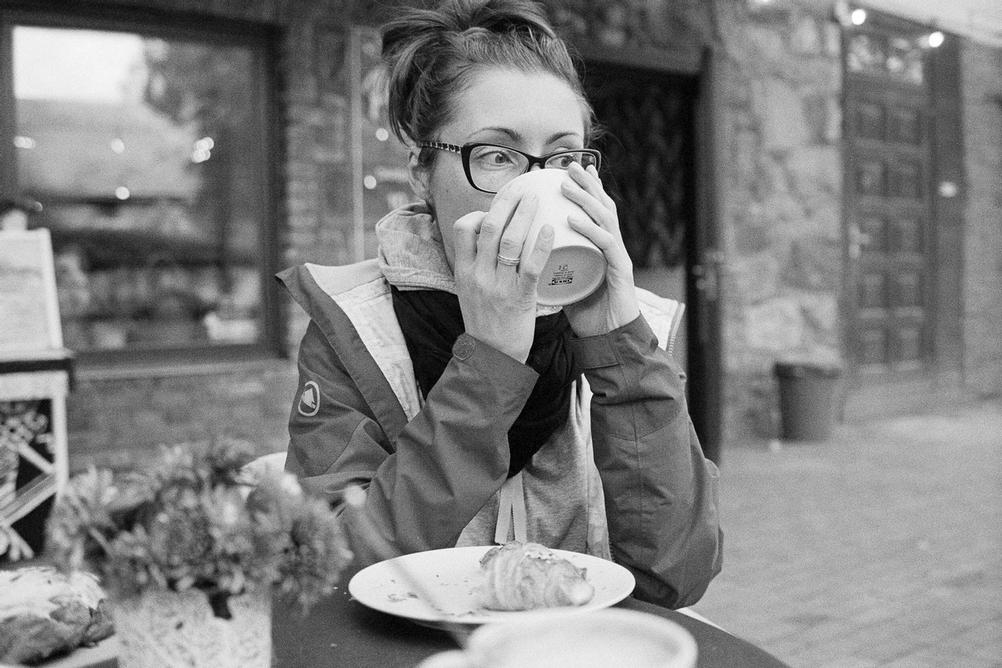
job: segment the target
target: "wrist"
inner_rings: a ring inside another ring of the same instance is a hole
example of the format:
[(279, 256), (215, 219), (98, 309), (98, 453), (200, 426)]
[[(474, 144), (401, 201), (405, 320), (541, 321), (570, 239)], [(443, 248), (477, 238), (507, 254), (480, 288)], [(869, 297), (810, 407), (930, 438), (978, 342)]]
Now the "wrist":
[(476, 343), (501, 353), (521, 364), (525, 364), (528, 357), (531, 345), (521, 345), (515, 344), (509, 339), (494, 340), (494, 337), (486, 337), (467, 330), (466, 333), (467, 337)]

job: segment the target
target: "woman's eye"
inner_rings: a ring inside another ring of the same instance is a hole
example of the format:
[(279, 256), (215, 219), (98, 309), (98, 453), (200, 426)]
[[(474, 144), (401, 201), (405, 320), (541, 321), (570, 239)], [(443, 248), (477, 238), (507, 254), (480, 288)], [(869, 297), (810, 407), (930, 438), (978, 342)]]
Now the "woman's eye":
[(486, 150), (473, 156), (477, 163), (484, 168), (500, 169), (509, 168), (517, 164), (516, 156), (508, 151), (494, 149), (492, 150)]
[(488, 161), (493, 164), (499, 166), (504, 166), (513, 162), (510, 155), (504, 152), (496, 151), (488, 154)]

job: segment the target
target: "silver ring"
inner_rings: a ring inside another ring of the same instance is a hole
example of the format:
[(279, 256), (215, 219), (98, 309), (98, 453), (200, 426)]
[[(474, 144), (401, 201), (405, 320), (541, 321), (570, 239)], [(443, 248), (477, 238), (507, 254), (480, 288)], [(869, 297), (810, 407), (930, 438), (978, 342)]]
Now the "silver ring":
[(520, 258), (511, 258), (499, 253), (497, 256), (497, 263), (501, 265), (516, 266), (520, 264)]

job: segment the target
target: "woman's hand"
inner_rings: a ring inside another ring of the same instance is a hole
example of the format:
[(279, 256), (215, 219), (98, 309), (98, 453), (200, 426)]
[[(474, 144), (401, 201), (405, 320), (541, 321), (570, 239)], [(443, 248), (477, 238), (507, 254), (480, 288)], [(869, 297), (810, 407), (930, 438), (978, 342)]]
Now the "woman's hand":
[(542, 226), (531, 248), (525, 242), (539, 203), (536, 196), (508, 190), (498, 194), (488, 212), (473, 212), (458, 219), (454, 225), (455, 261), (454, 272), (466, 333), (523, 363), (527, 358), (534, 338), (538, 279), (552, 249), (553, 231), (550, 225)]
[(634, 285), (633, 268), (622, 238), (615, 203), (605, 192), (594, 166), (583, 168), (575, 163), (568, 171), (571, 178), (563, 183), (562, 192), (566, 197), (580, 206), (591, 219), (582, 219), (571, 215), (568, 219), (572, 228), (592, 241), (605, 255), (607, 262), (606, 278), (603, 286), (583, 301), (563, 307), (572, 329), (577, 336), (582, 337), (604, 334), (636, 319), (640, 313)]

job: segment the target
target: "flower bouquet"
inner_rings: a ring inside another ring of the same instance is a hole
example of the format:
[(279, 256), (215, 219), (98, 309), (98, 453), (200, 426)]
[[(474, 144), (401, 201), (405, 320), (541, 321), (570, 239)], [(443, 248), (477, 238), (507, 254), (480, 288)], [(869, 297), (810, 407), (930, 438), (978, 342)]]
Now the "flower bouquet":
[(98, 575), (108, 592), (120, 646), (119, 665), (270, 665), (270, 605), (272, 592), (292, 597), (306, 608), (333, 591), (351, 557), (344, 534), (325, 500), (305, 494), (293, 476), (284, 473), (266, 474), (251, 482), (245, 466), (253, 457), (247, 444), (229, 440), (217, 440), (207, 443), (164, 448), (158, 461), (148, 469), (115, 476), (111, 471), (93, 469), (74, 477), (54, 508), (48, 524), (47, 557), (63, 571), (88, 570)]

